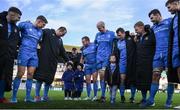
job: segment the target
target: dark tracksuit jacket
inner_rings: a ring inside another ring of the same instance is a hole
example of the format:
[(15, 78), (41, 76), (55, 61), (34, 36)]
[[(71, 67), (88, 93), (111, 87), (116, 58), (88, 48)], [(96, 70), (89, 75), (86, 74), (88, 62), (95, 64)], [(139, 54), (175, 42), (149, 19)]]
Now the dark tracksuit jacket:
[(136, 44), (137, 48), (136, 46), (136, 86), (138, 90), (149, 90), (151, 85), (152, 80), (152, 76), (153, 72), (152, 74), (153, 69), (152, 67), (153, 59), (155, 52), (155, 37), (153, 32), (151, 31), (149, 32), (145, 35), (140, 38), (139, 36), (137, 43)]
[(10, 23), (9, 23), (11, 26), (10, 30), (12, 31), (9, 34), (8, 31), (8, 23), (6, 17), (8, 13), (9, 12), (3, 11), (5, 12), (0, 13), (0, 80), (5, 80), (6, 82), (6, 84), (5, 91), (9, 91), (11, 90), (12, 78), (13, 72), (14, 60), (17, 56), (17, 47), (19, 43), (20, 39), (19, 30), (16, 24)]
[(59, 57), (61, 57), (66, 61), (70, 60), (69, 59), (64, 48), (63, 44), (62, 39), (57, 37), (54, 29), (44, 29), (43, 32), (43, 36), (41, 44), (40, 43), (41, 49), (39, 51), (39, 65), (34, 75), (34, 79), (45, 82), (49, 84), (51, 84), (53, 82), (57, 67)]
[(117, 85), (119, 88), (120, 82), (120, 78), (119, 67), (117, 64), (116, 67), (113, 73), (111, 71), (110, 65), (108, 65), (105, 71), (105, 75), (104, 78), (106, 83), (107, 81), (107, 84), (111, 87), (115, 85)]

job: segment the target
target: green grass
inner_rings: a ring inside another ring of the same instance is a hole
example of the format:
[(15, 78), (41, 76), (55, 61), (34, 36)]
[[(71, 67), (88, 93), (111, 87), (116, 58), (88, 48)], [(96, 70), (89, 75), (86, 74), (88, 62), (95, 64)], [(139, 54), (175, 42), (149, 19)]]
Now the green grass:
[[(65, 101), (63, 100), (64, 96), (63, 92), (57, 91), (50, 91), (49, 94), (51, 101), (47, 102), (31, 103), (26, 103), (22, 100), (24, 100), (25, 92), (24, 90), (20, 90), (18, 93), (18, 101), (20, 101), (16, 104), (0, 104), (0, 108), (3, 109), (3, 108), (16, 109), (21, 108), (21, 109), (25, 108), (32, 109), (39, 108), (37, 109), (50, 108), (48, 109), (54, 108), (52, 109), (60, 108), (64, 109), (67, 108), (71, 109), (72, 108), (76, 108), (76, 109), (80, 108), (87, 109), (85, 108), (92, 109), (100, 109), (104, 108), (109, 109), (115, 108), (122, 109), (122, 108), (129, 109), (136, 109), (140, 108), (137, 103), (138, 102), (142, 99), (141, 98), (140, 92), (136, 94), (135, 101), (137, 101), (133, 104), (129, 103), (128, 100), (130, 96), (129, 92), (125, 94), (126, 98), (126, 103), (122, 104), (121, 102), (120, 104), (119, 92), (117, 95), (116, 105), (111, 105), (109, 102), (109, 95), (107, 92), (107, 102), (103, 104), (99, 102), (85, 101)], [(166, 98), (166, 93), (157, 93), (156, 98), (156, 106), (150, 109), (163, 109)], [(180, 105), (180, 94), (174, 94), (173, 105), (173, 106), (177, 106)], [(9, 98), (11, 97), (11, 93), (6, 93), (6, 97)], [(85, 95), (85, 91), (82, 96), (83, 97), (87, 96)], [(34, 96), (34, 91), (33, 89), (32, 96)], [(100, 96), (100, 91), (99, 94)]]

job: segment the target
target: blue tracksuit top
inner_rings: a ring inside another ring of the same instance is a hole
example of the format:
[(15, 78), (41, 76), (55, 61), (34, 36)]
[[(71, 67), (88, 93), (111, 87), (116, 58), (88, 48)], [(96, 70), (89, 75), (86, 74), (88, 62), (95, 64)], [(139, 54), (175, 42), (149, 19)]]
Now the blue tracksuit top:
[(82, 48), (82, 55), (84, 59), (84, 63), (87, 64), (95, 64), (96, 62), (96, 45), (93, 43), (91, 43), (87, 46)]
[(119, 39), (117, 43), (119, 44), (117, 44), (119, 51), (120, 56), (119, 54), (120, 57), (119, 58), (119, 63), (120, 73), (126, 73), (127, 63), (127, 54), (126, 43), (125, 39)]
[(160, 22), (161, 23), (155, 24), (153, 25), (152, 28), (154, 32), (156, 40), (156, 53), (159, 52), (167, 52), (168, 50), (168, 40), (170, 31), (170, 27), (172, 19), (173, 18), (167, 18), (169, 19), (165, 19)]
[(111, 31), (108, 30), (104, 33), (100, 32), (96, 34), (95, 41), (94, 41), (97, 46), (97, 54), (96, 58), (97, 62), (103, 62), (108, 60), (110, 55), (112, 52), (112, 48), (113, 40), (115, 37), (115, 33)]
[(21, 44), (20, 49), (23, 49), (21, 48), (28, 50), (32, 52), (32, 51), (36, 51), (37, 49), (38, 42), (39, 42), (42, 36), (42, 29), (40, 29), (34, 26), (33, 23), (30, 22), (30, 21), (27, 21), (19, 23), (18, 27), (19, 27), (21, 34)]

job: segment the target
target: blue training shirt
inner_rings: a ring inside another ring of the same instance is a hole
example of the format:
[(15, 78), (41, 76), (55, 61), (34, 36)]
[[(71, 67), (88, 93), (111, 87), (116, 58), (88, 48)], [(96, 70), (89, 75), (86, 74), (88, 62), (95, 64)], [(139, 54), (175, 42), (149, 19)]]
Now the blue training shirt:
[(103, 62), (108, 60), (110, 55), (112, 52), (113, 39), (115, 38), (115, 33), (112, 31), (107, 30), (105, 33), (100, 32), (96, 34), (95, 41), (94, 41), (97, 46), (97, 54), (96, 59), (97, 57), (97, 62), (99, 62), (103, 61)]
[(168, 50), (168, 40), (170, 31), (170, 27), (172, 19), (173, 18), (167, 18), (169, 19), (165, 19), (160, 22), (161, 23), (155, 24), (153, 25), (152, 28), (154, 32), (156, 40), (156, 52), (161, 52), (163, 51), (167, 52)]
[(84, 59), (85, 64), (95, 64), (96, 62), (96, 45), (94, 43), (90, 43), (88, 46), (84, 47), (83, 47), (82, 51), (82, 55)]
[(42, 29), (40, 29), (34, 26), (34, 24), (29, 21), (25, 21), (27, 22), (23, 22), (19, 23), (18, 27), (19, 27), (21, 34), (21, 42), (22, 40), (20, 48), (26, 48), (28, 50), (33, 51), (37, 51), (37, 46), (42, 36)]

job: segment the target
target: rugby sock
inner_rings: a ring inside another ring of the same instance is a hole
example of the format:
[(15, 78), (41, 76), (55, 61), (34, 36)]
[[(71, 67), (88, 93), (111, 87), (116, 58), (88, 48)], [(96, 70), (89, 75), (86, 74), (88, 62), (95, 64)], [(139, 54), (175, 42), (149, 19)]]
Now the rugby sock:
[(125, 89), (125, 85), (123, 84), (121, 84), (120, 87), (120, 95), (123, 96), (124, 96)]
[(131, 98), (133, 98), (134, 99), (136, 91), (136, 87), (133, 85), (132, 84), (130, 88), (131, 90)]
[(168, 84), (167, 93), (167, 99), (166, 104), (171, 104), (172, 99), (174, 91), (174, 84)]
[(154, 103), (154, 99), (157, 92), (159, 88), (159, 84), (157, 83), (152, 83), (151, 85), (150, 92), (150, 96), (148, 100), (149, 101), (152, 103)]
[(16, 98), (17, 96), (17, 92), (21, 82), (21, 79), (17, 77), (16, 77), (13, 82), (13, 91), (12, 98)]
[(37, 81), (36, 83), (36, 87), (35, 92), (36, 96), (40, 96), (40, 92), (42, 83), (41, 81)]
[(98, 87), (97, 82), (97, 81), (93, 83), (94, 96), (95, 98), (97, 95)]
[(91, 91), (91, 83), (87, 83), (87, 96), (90, 97)]
[(143, 101), (146, 101), (147, 91), (145, 90), (141, 90), (142, 98)]
[(50, 89), (50, 84), (45, 83), (44, 90), (44, 97), (48, 97), (49, 87)]
[(31, 96), (30, 97), (31, 93), (32, 83), (34, 81), (31, 79), (27, 79), (26, 82), (26, 98), (30, 98)]
[(105, 81), (103, 80), (100, 81), (100, 82), (102, 94), (101, 97), (105, 97), (106, 87)]
[(0, 93), (0, 99), (4, 98), (4, 94), (5, 86), (5, 81), (4, 80), (0, 80), (0, 88), (1, 86)]

